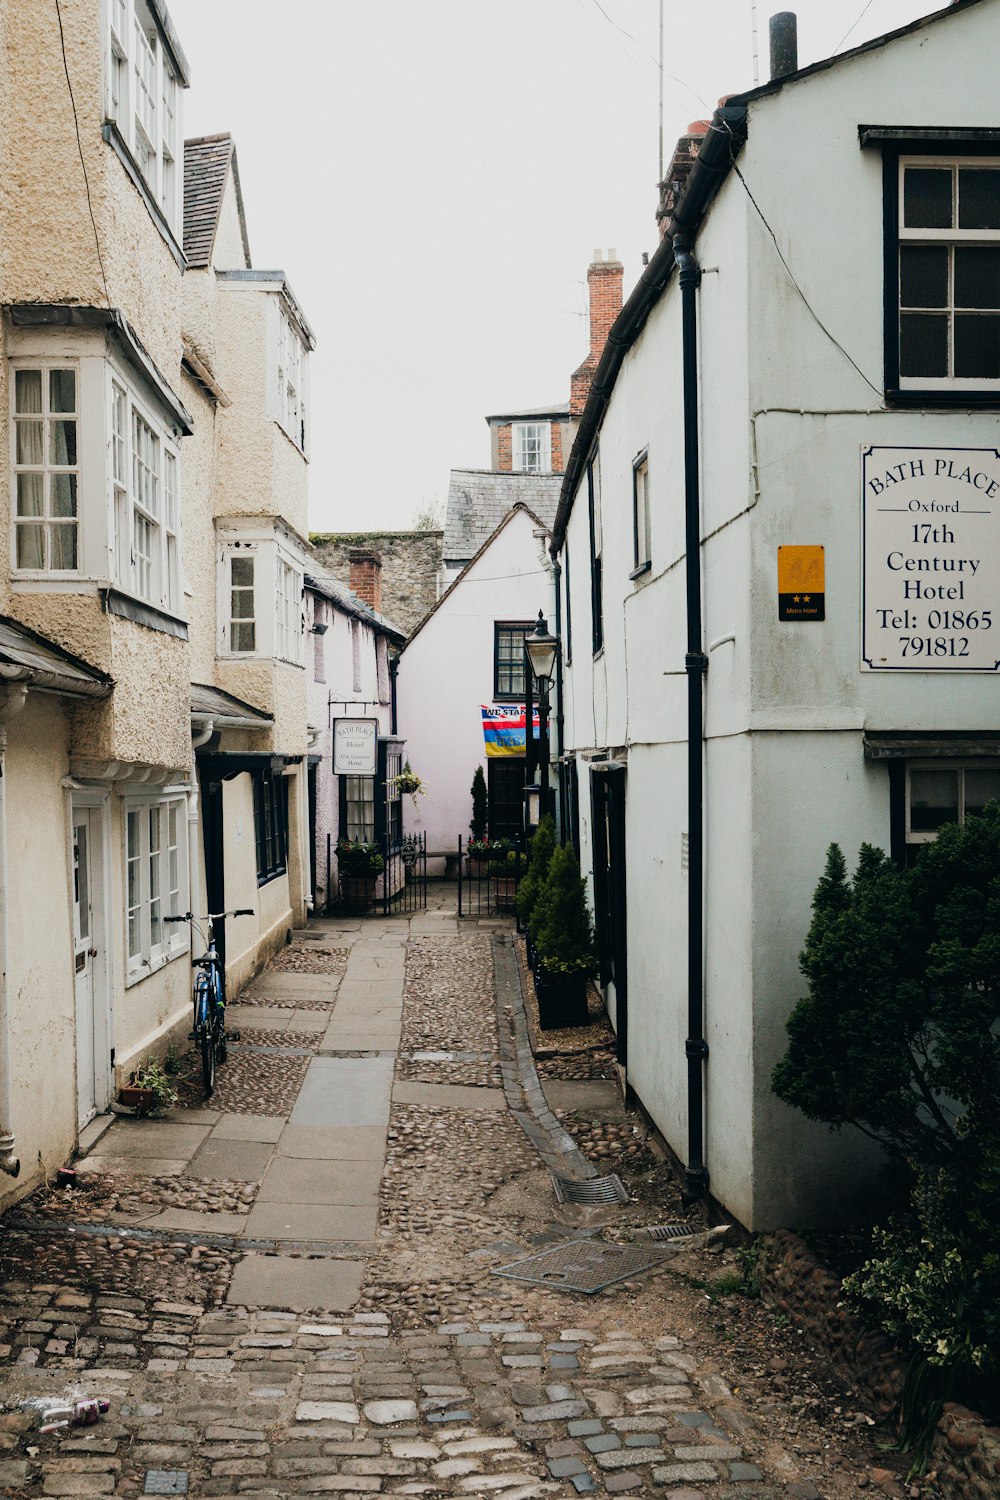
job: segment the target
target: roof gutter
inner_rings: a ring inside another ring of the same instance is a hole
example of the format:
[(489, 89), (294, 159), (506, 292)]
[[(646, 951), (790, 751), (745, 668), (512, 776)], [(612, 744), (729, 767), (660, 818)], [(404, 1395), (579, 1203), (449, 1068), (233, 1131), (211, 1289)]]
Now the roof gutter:
[(611, 329), (593, 379), (564, 476), (549, 548), (555, 558), (561, 549), (574, 499), (626, 354), (637, 339), (675, 270), (673, 236), (683, 233), (692, 243), (715, 195), (746, 139), (747, 107), (721, 106), (715, 113), (683, 193), (659, 245)]
[(43, 670), (10, 663), (0, 662), (0, 678), (5, 682), (22, 683), (33, 691), (47, 692), (64, 696), (77, 697), (103, 698), (111, 694), (113, 683), (90, 679), (76, 676), (70, 677), (57, 672)]

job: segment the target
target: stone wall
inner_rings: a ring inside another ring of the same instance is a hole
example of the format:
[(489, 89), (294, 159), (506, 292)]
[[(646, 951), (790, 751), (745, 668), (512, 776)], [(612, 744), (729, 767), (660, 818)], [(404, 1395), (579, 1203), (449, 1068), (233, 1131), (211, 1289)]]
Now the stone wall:
[(333, 577), (349, 586), (351, 577), (350, 553), (369, 548), (381, 556), (381, 611), (386, 618), (410, 634), (437, 601), (438, 578), (442, 563), (442, 531), (391, 532), (387, 531), (349, 534), (313, 534), (311, 538), (321, 566)]
[[(758, 1278), (763, 1298), (771, 1306), (786, 1314), (806, 1335), (844, 1381), (864, 1393), (883, 1417), (888, 1417), (899, 1398), (906, 1361), (885, 1335), (866, 1326), (847, 1306), (842, 1298), (840, 1278), (819, 1262), (804, 1241), (788, 1231), (762, 1237), (759, 1244)], [(926, 1467), (936, 1472), (936, 1492), (944, 1500), (995, 1500), (1000, 1491), (1000, 1429), (989, 1426), (981, 1416), (956, 1403), (946, 1404)]]

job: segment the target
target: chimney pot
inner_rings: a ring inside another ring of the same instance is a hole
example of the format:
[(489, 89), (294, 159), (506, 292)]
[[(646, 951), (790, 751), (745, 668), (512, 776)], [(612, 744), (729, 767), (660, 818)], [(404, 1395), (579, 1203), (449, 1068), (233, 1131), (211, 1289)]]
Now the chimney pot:
[(769, 25), (770, 45), (770, 75), (772, 79), (780, 78), (796, 71), (798, 66), (797, 53), (797, 16), (791, 12), (781, 12), (771, 16)]

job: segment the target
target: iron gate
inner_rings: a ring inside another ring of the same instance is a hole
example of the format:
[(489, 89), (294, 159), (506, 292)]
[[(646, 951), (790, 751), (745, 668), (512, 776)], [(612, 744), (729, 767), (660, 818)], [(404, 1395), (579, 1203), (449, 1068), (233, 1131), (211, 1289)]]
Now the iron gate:
[(392, 917), (425, 909), (427, 905), (427, 857), (426, 834), (406, 835), (400, 842), (385, 837), (375, 840), (383, 859), (383, 869), (377, 877), (370, 877), (365, 890), (365, 881), (340, 876), (337, 909), (341, 915), (361, 915), (371, 917)]
[(514, 838), (495, 841), (493, 854), (472, 855), (463, 846), (463, 837), (458, 838), (458, 917), (514, 916), (516, 887), (525, 872), (527, 861), (523, 835)]

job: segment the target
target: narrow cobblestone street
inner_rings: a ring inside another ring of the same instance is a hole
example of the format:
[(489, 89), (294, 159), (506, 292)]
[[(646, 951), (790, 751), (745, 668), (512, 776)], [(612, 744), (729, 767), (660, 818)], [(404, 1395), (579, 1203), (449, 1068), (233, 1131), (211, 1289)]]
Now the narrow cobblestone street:
[[(116, 1120), (78, 1164), (77, 1186), (45, 1189), (7, 1214), (2, 1242), (0, 1486), (7, 1495), (486, 1495), (508, 1500), (599, 1494), (848, 1500), (866, 1487), (877, 1452), (868, 1415), (827, 1386), (794, 1337), (736, 1292), (739, 1259), (692, 1218), (697, 1237), (661, 1246), (656, 1267), (589, 1296), (495, 1276), (497, 1268), (573, 1239), (642, 1247), (638, 1228), (685, 1219), (672, 1174), (609, 1080), (611, 1056), (599, 1026), (588, 1048), (532, 1061), (521, 979), (508, 921), (458, 922), (442, 889), (435, 908), (406, 919), (313, 922), (230, 1009), (230, 1027), (239, 1032), (208, 1109), (193, 1082), (165, 1121)], [(26, 1396), (107, 1395), (112, 1409), (97, 1427), (38, 1434), (17, 1407)], [(616, 1170), (627, 1183), (629, 1203), (591, 1208), (557, 1202), (550, 1173), (585, 1181)]]

